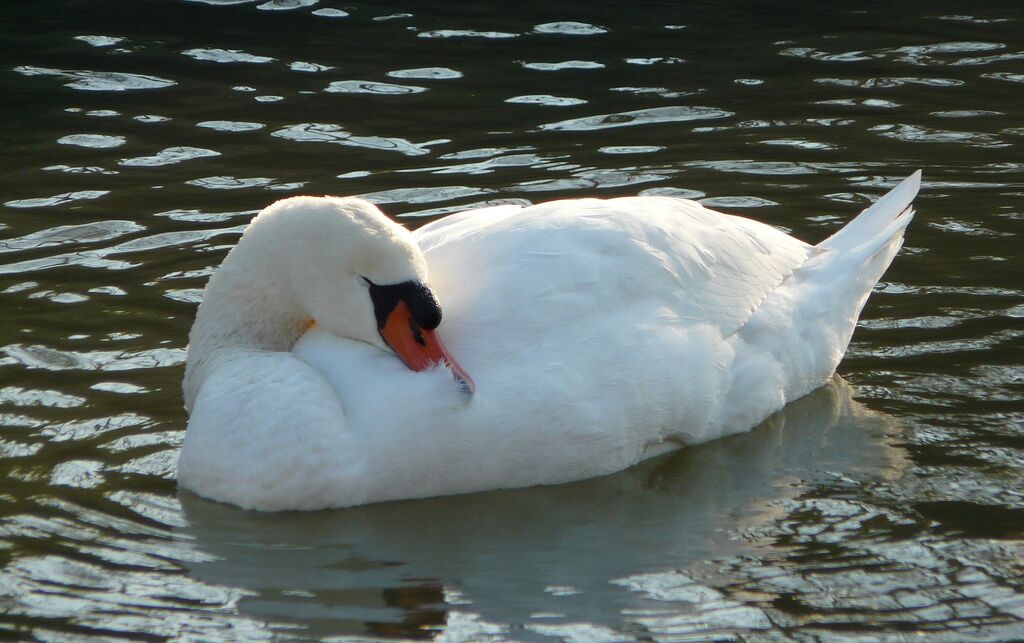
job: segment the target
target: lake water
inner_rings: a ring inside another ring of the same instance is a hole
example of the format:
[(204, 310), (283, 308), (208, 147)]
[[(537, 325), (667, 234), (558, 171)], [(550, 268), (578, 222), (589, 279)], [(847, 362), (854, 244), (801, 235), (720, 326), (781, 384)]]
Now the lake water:
[[(0, 199), (0, 637), (66, 641), (74, 635), (213, 638), (436, 637), (446, 640), (607, 640), (933, 636), (937, 639), (1024, 639), (1024, 269), (1024, 9), (1008, 2), (847, 3), (537, 3), (337, 3), (308, 0), (149, 2), (64, 0), (0, 5), (4, 49)], [(204, 282), (254, 212), (276, 199), (296, 193), (365, 195), (410, 227), (475, 205), (587, 196), (674, 194), (768, 222), (816, 243), (917, 167), (926, 177), (906, 246), (869, 302), (836, 382), (789, 406), (753, 432), (689, 449), (615, 476), (568, 485), (301, 514), (256, 515), (178, 492), (174, 468), (186, 421), (180, 395), (186, 337)]]

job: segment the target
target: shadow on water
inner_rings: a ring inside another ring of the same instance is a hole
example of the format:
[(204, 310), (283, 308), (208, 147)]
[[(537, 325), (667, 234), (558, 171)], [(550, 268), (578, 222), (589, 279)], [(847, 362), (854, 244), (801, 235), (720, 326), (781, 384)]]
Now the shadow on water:
[(302, 513), (263, 514), (244, 511), (181, 493), (189, 533), (209, 559), (189, 565), (189, 573), (202, 581), (249, 591), (238, 607), (256, 617), (279, 623), (300, 623), (320, 635), (339, 631), (387, 636), (425, 636), (452, 629), (456, 616), (470, 614), (472, 622), (520, 624), (537, 634), (530, 622), (564, 619), (616, 626), (627, 620), (622, 611), (644, 608), (645, 598), (636, 591), (639, 576), (665, 571), (666, 560), (679, 569), (701, 561), (735, 555), (758, 547), (757, 530), (785, 516), (784, 501), (840, 474), (864, 481), (898, 477), (905, 466), (901, 451), (886, 444), (895, 427), (891, 418), (870, 411), (852, 399), (853, 387), (838, 379), (771, 417), (752, 433), (735, 436), (658, 458), (616, 475), (574, 484), (382, 504), (343, 510)]

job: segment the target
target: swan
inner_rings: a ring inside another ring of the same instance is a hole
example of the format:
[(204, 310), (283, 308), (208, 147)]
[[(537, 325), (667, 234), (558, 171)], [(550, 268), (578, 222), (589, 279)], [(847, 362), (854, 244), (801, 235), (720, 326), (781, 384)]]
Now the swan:
[(922, 174), (917, 171), (826, 240), (811, 246), (763, 223), (711, 210), (693, 201), (662, 196), (562, 200), (525, 207), (502, 205), (457, 213), (409, 232), (362, 198), (299, 196), (278, 201), (258, 214), (209, 280), (190, 333), (183, 389), (189, 420), (178, 462), (179, 486), (208, 498), (262, 511), (318, 509), (572, 481), (616, 472), (658, 454), (752, 428), (784, 405), (827, 383), (842, 358), (869, 293), (901, 246)]

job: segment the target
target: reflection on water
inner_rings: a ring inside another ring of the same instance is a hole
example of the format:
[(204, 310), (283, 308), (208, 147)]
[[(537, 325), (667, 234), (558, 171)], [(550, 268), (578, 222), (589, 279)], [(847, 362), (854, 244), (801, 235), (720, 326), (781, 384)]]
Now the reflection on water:
[[(918, 636), (951, 640), (1024, 638), (1023, 523), (1024, 443), (1021, 254), (1024, 213), (1022, 10), (1013, 3), (864, 3), (766, 8), (756, 2), (542, 4), (523, 13), (498, 4), (232, 0), (147, 3), (0, 3), (0, 34), (10, 54), (0, 76), (5, 153), (0, 159), (0, 628), (0, 638), (68, 640), (73, 634), (218, 638), (354, 633), (475, 640), (757, 637)], [(256, 210), (296, 193), (364, 195), (411, 227), (465, 208), (581, 196), (675, 195), (764, 220), (809, 241), (820, 240), (917, 167), (926, 177), (906, 246), (871, 299), (841, 369), (866, 408), (848, 404), (842, 383), (792, 407), (756, 432), (693, 449), (618, 476), (571, 485), (306, 515), (260, 516), (178, 495), (174, 469), (185, 423), (180, 394), (185, 339), (204, 283)]]
[(684, 612), (714, 593), (677, 570), (708, 559), (730, 558), (753, 547), (762, 531), (788, 515), (786, 501), (799, 496), (812, 484), (850, 475), (862, 482), (898, 477), (904, 465), (901, 452), (885, 442), (894, 430), (891, 419), (869, 411), (851, 399), (852, 388), (839, 379), (779, 412), (753, 433), (683, 451), (613, 476), (569, 485), (377, 505), (347, 510), (289, 514), (287, 518), (238, 510), (181, 493), (188, 534), (205, 557), (187, 565), (191, 576), (210, 584), (249, 591), (239, 608), (251, 616), (275, 622), (315, 623), (314, 635), (367, 626), (368, 630), (414, 635), (443, 630), (450, 619), (557, 630), (579, 622), (625, 634), (637, 610), (668, 609)]

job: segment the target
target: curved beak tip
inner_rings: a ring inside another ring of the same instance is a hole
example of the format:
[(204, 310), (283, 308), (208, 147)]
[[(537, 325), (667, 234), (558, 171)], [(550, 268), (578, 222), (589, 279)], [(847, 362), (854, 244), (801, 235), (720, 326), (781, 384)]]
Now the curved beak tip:
[(452, 368), (452, 373), (455, 380), (459, 387), (460, 393), (465, 396), (467, 400), (472, 398), (475, 394), (476, 388), (475, 384), (471, 378), (459, 369)]
[(446, 349), (434, 330), (422, 329), (413, 321), (405, 304), (401, 302), (388, 317), (380, 332), (385, 341), (411, 370), (420, 371), (442, 364), (449, 369), (461, 392), (468, 400), (475, 394), (476, 388), (475, 383)]

